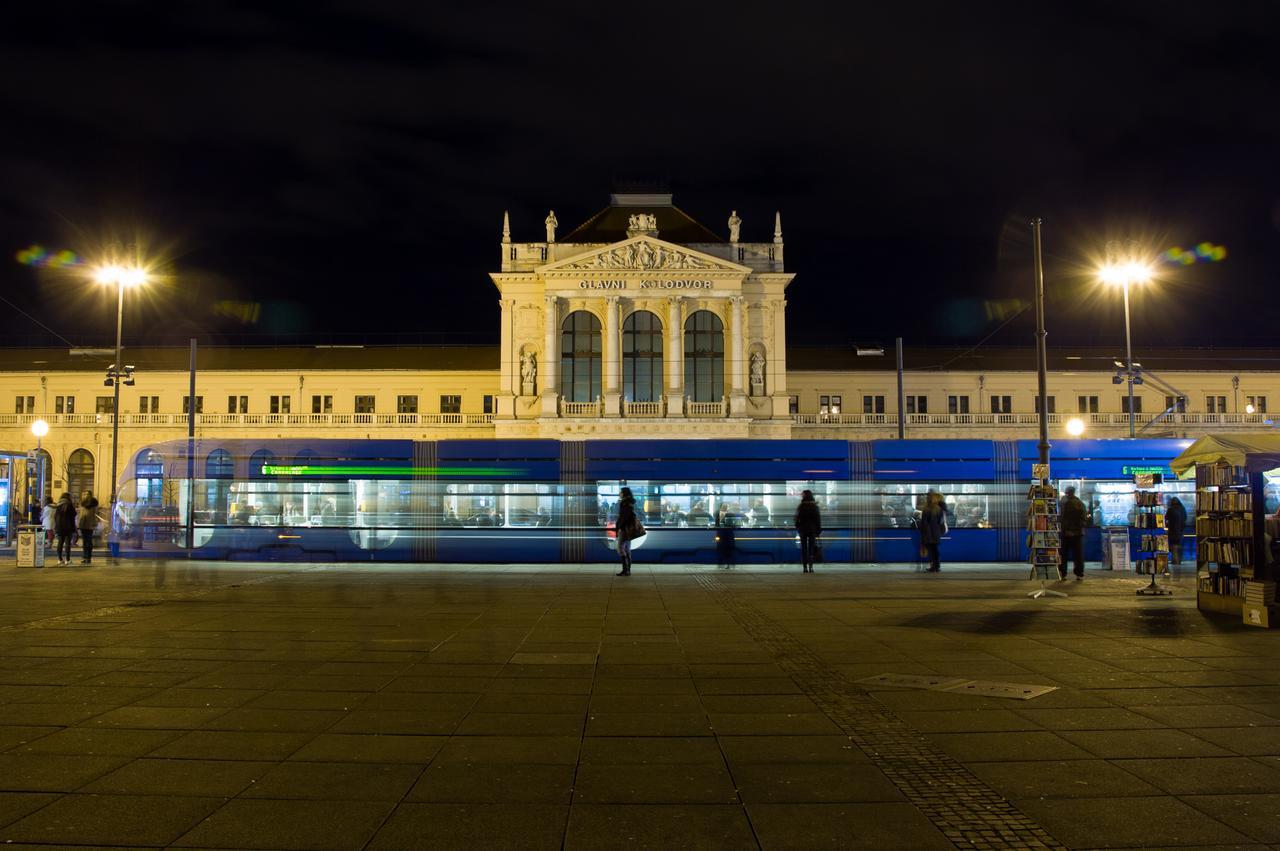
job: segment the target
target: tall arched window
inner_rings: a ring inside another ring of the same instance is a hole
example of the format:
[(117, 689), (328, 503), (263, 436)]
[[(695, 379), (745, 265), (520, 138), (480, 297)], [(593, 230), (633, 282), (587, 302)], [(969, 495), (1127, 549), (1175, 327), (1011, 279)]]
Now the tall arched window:
[(723, 324), (717, 315), (709, 311), (701, 310), (690, 315), (685, 323), (684, 348), (685, 392), (694, 402), (719, 402), (724, 394), (723, 368), (724, 358), (724, 343)]
[(561, 371), (560, 376), (561, 394), (568, 402), (593, 402), (601, 395), (601, 361), (602, 341), (600, 321), (588, 311), (574, 311), (564, 318), (561, 331)]
[(137, 504), (157, 507), (164, 504), (164, 457), (153, 449), (144, 449), (136, 455), (135, 468)]
[(265, 478), (263, 477), (272, 478), (263, 473), (263, 467), (273, 464), (275, 456), (270, 450), (264, 449), (258, 449), (250, 456), (248, 468), (248, 477), (252, 479)]
[(663, 392), (663, 345), (661, 320), (650, 311), (637, 311), (628, 316), (623, 324), (622, 349), (624, 398), (629, 401), (648, 402), (661, 400)]
[(95, 464), (93, 455), (84, 448), (73, 451), (67, 461), (67, 490), (71, 493), (73, 501), (78, 505), (84, 492), (94, 488)]

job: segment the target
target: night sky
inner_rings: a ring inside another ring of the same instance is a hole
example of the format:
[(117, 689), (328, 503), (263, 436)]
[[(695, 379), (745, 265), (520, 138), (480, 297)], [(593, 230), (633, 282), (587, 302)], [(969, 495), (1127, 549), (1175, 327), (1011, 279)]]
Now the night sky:
[(789, 264), (789, 342), (951, 344), (1023, 345), (1031, 343), (1029, 215), (1044, 217), (1050, 345), (1123, 345), (1119, 297), (1099, 290), (1088, 271), (1108, 238), (1133, 239), (1150, 254), (1207, 242), (1227, 249), (1221, 261), (1160, 265), (1161, 280), (1134, 298), (1134, 350), (1146, 345), (1260, 345), (1273, 343), (1280, 261), (1280, 69), (1268, 3), (695, 4), (361, 3), (26, 3), (8, 9), (0, 34), (0, 85), (5, 129), (0, 138), (0, 296), (52, 329), (45, 332), (6, 304), (6, 344), (103, 342), (114, 333), (114, 304), (78, 270), (22, 264), (15, 254), (33, 244), (94, 258), (112, 241), (135, 242), (162, 262), (165, 278), (127, 308), (126, 342), (363, 342), (497, 342), (497, 294), (486, 274), (497, 269), (502, 211), (510, 209), (514, 240), (541, 240), (547, 208), (555, 208), (563, 234), (602, 207), (620, 182), (665, 182), (683, 209), (720, 234), (731, 209), (742, 215), (744, 241), (770, 240), (774, 209), (781, 209)]

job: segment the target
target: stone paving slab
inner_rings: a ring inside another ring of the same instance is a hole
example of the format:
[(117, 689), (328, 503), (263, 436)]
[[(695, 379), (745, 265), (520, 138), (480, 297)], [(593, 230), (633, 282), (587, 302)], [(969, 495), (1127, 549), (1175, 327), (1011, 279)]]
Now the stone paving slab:
[[(946, 848), (960, 834), (974, 848), (1249, 847), (1280, 843), (1280, 668), (1272, 635), (1195, 611), (1191, 581), (1175, 580), (1173, 598), (1136, 598), (1137, 577), (1092, 571), (1064, 600), (1028, 600), (1021, 566), (954, 566), (934, 577), (902, 568), (827, 566), (813, 576), (775, 568), (639, 567), (626, 582), (608, 566), (187, 565), (129, 562), (72, 572), (0, 569), (0, 841), (12, 847), (375, 848), (433, 847)], [(1058, 690), (1025, 702), (855, 683), (884, 672), (1058, 686)]]

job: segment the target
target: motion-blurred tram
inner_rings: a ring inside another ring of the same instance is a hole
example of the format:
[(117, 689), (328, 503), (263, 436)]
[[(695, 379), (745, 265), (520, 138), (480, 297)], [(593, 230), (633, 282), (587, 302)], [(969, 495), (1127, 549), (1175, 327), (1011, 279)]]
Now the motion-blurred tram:
[[(798, 551), (791, 520), (802, 490), (813, 490), (823, 511), (825, 560), (858, 563), (916, 561), (913, 514), (929, 489), (940, 490), (947, 499), (950, 531), (943, 552), (952, 561), (1019, 561), (1024, 559), (1025, 494), (1036, 452), (1034, 441), (944, 440), (651, 440), (200, 440), (190, 454), (185, 439), (158, 444), (138, 452), (125, 467), (112, 526), (111, 547), (122, 555), (250, 560), (505, 563), (599, 562), (613, 560), (612, 523), (621, 486), (631, 487), (648, 532), (634, 552), (636, 562), (714, 562), (716, 529), (733, 525), (739, 563), (794, 563)], [(1052, 471), (1060, 488), (1073, 483), (1091, 512), (1085, 556), (1099, 559), (1101, 529), (1129, 525), (1134, 474), (1164, 472), (1166, 500), (1175, 494), (1194, 513), (1194, 486), (1174, 480), (1167, 465), (1190, 441), (1169, 439), (1057, 441), (1052, 450)]]

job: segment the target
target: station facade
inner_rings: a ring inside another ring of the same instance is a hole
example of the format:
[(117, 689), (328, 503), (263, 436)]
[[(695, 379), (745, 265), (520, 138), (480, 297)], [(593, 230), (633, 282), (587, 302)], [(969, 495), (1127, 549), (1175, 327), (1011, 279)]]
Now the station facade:
[[(720, 232), (692, 220), (664, 194), (621, 194), (595, 216), (562, 235), (553, 212), (541, 224), (538, 241), (517, 241), (504, 215), (498, 269), (490, 274), (497, 293), (498, 347), (342, 346), (202, 348), (195, 396), (189, 398), (186, 348), (127, 348), (125, 362), (135, 366), (135, 385), (123, 388), (118, 414), (102, 378), (114, 355), (97, 350), (0, 349), (0, 450), (18, 458), (37, 447), (30, 425), (39, 418), (50, 424), (39, 450), (47, 456), (52, 490), (108, 492), (113, 418), (120, 420), (120, 466), (153, 444), (185, 437), (190, 416), (195, 416), (197, 438), (629, 438), (868, 439), (913, 438), (1034, 438), (1038, 421), (1033, 350), (984, 347), (972, 351), (906, 347), (903, 406), (899, 407), (893, 348), (787, 347), (786, 305), (793, 275), (785, 270), (781, 216), (753, 230), (732, 211)], [(1208, 351), (1139, 348), (1150, 380), (1137, 389), (1132, 419), (1139, 436), (1196, 437), (1207, 431), (1258, 431), (1273, 428), (1268, 404), (1280, 391), (1280, 350)], [(1115, 350), (1050, 350), (1049, 409), (1051, 436), (1063, 436), (1067, 420), (1079, 417), (1089, 438), (1129, 436), (1126, 386), (1116, 384)], [(806, 297), (821, 298), (821, 286), (809, 283)], [(762, 231), (763, 239), (748, 242), (742, 235)]]

